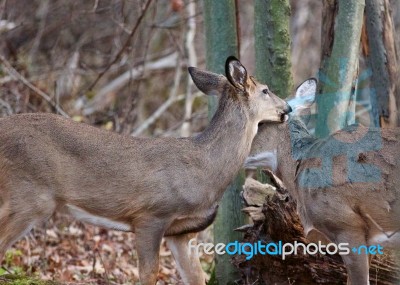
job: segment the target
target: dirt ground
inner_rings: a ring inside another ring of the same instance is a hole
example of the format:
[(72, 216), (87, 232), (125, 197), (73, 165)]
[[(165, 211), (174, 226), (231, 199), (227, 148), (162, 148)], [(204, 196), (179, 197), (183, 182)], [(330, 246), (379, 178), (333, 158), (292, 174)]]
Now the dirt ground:
[[(28, 275), (36, 277), (41, 280), (52, 280), (62, 284), (139, 284), (137, 257), (135, 247), (135, 234), (108, 230), (77, 222), (66, 216), (56, 216), (44, 225), (36, 228), (15, 244), (7, 253), (0, 270), (0, 276)], [(159, 285), (168, 284), (182, 284), (176, 269), (175, 262), (165, 242), (163, 240), (160, 253)], [(213, 256), (201, 255), (201, 261), (206, 272), (211, 273), (213, 265)], [(0, 279), (0, 284), (20, 284), (18, 283), (6, 283), (6, 278)]]

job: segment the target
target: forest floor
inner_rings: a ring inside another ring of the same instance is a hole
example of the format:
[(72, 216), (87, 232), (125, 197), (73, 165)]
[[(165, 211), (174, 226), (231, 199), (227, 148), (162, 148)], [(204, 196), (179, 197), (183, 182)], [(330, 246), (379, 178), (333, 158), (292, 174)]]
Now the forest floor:
[[(108, 230), (77, 222), (65, 216), (56, 216), (42, 227), (37, 227), (8, 250), (0, 268), (0, 284), (25, 285), (84, 284), (139, 284), (137, 257), (135, 247), (135, 234)], [(182, 284), (176, 269), (175, 262), (171, 253), (163, 240), (160, 252), (160, 265), (158, 285), (171, 284)], [(201, 261), (206, 272), (212, 272), (213, 256), (207, 255), (200, 255)]]

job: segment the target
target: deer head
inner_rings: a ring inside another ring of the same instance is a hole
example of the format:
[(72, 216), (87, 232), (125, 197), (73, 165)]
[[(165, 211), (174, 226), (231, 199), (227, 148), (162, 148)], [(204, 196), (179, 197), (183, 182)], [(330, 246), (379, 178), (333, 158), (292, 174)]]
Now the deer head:
[(257, 82), (254, 77), (248, 75), (246, 68), (234, 57), (232, 56), (227, 59), (225, 66), (226, 77), (222, 75), (217, 74), (207, 71), (203, 71), (190, 66), (189, 71), (196, 86), (204, 93), (208, 95), (216, 95), (221, 97), (224, 92), (228, 94), (233, 100), (237, 101), (238, 105), (248, 110), (249, 119), (258, 123), (263, 122), (284, 122), (287, 118), (286, 116), (291, 110), (290, 106), (283, 100), (277, 96), (269, 89), (267, 85)]

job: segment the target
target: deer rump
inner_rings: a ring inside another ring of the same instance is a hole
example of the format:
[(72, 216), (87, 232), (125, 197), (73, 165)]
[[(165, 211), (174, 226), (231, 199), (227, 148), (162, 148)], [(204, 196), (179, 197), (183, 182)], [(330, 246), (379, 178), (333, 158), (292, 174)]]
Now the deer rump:
[[(400, 192), (400, 177), (399, 173), (400, 157), (400, 129), (390, 129), (368, 128), (361, 126), (351, 126), (332, 135), (325, 139), (312, 142), (292, 142), (293, 145), (302, 150), (298, 151), (304, 158), (298, 160), (295, 176), (295, 181), (298, 191), (295, 192), (299, 216), (303, 224), (305, 235), (321, 233), (333, 242), (342, 242), (344, 233), (365, 235), (365, 245), (381, 244), (392, 248), (400, 245)], [(292, 129), (298, 127), (296, 120), (291, 120)], [(351, 240), (348, 236), (345, 240)]]

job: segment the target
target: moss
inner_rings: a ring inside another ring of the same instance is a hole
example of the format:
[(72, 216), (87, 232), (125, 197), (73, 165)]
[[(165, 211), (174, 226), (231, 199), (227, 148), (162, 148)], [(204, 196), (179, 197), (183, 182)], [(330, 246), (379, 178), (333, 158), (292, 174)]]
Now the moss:
[(255, 34), (256, 70), (256, 76), (259, 81), (268, 84), (270, 89), (280, 97), (286, 97), (291, 93), (293, 86), (291, 72), (290, 49), (290, 37), (289, 28), (290, 6), (288, 0), (255, 0), (255, 22), (254, 26)]
[(52, 281), (44, 281), (31, 276), (27, 276), (23, 274), (3, 274), (5, 275), (0, 275), (0, 285), (6, 284), (9, 285), (57, 285), (60, 284)]
[[(204, 0), (204, 23), (206, 38), (206, 64), (207, 70), (220, 74), (225, 74), (225, 61), (229, 55), (238, 57), (238, 40), (237, 36), (235, 0), (222, 0), (218, 1), (210, 0)], [(208, 96), (208, 116), (210, 120), (213, 114), (215, 113), (218, 105), (218, 100), (216, 96)]]

